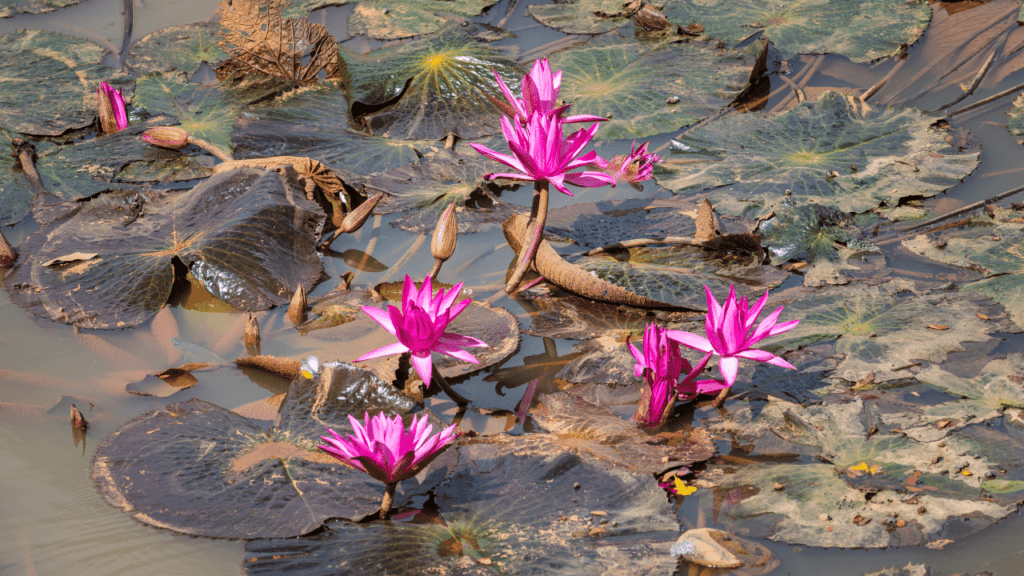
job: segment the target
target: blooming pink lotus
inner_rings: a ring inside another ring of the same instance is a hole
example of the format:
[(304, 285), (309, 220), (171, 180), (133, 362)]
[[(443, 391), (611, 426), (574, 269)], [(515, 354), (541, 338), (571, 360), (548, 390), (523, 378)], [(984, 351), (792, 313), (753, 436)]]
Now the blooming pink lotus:
[(644, 142), (638, 149), (634, 140), (631, 153), (627, 155), (613, 157), (609, 163), (608, 170), (615, 179), (633, 183), (640, 182), (652, 178), (653, 172), (653, 165), (661, 161), (661, 157), (655, 154), (647, 152), (648, 142)]
[(707, 360), (713, 355), (720, 355), (719, 368), (727, 387), (734, 385), (737, 374), (739, 358), (745, 358), (791, 369), (796, 369), (783, 359), (766, 351), (752, 348), (758, 342), (768, 337), (784, 333), (797, 325), (799, 320), (776, 324), (783, 309), (781, 306), (762, 321), (755, 329), (754, 324), (766, 304), (768, 291), (751, 307), (746, 297), (737, 300), (734, 287), (730, 287), (730, 292), (724, 306), (720, 305), (709, 289), (705, 286), (708, 310), (706, 317), (706, 338), (688, 332), (673, 330), (668, 331), (668, 337), (685, 346), (705, 352)]
[(99, 104), (99, 114), (102, 128), (104, 132), (109, 133), (124, 130), (128, 125), (125, 98), (121, 89), (115, 89), (104, 80), (97, 88), (97, 96)]
[(474, 356), (459, 347), (488, 347), (487, 343), (475, 338), (446, 332), (447, 325), (470, 304), (471, 298), (455, 303), (463, 284), (459, 283), (446, 293), (442, 287), (435, 296), (432, 291), (431, 278), (426, 276), (419, 291), (410, 276), (406, 275), (402, 295), (402, 310), (390, 305), (387, 312), (371, 306), (363, 306), (362, 310), (397, 338), (398, 342), (379, 348), (361, 356), (355, 361), (361, 361), (389, 355), (410, 352), (412, 365), (423, 380), (425, 386), (429, 386), (433, 369), (431, 352), (435, 351), (471, 363), (479, 363)]
[(485, 175), (486, 179), (504, 178), (528, 181), (549, 182), (558, 190), (572, 197), (572, 194), (565, 186), (565, 182), (585, 187), (597, 187), (615, 183), (615, 178), (605, 173), (594, 171), (568, 172), (574, 169), (591, 165), (606, 166), (607, 162), (599, 157), (594, 150), (577, 157), (594, 136), (599, 125), (595, 123), (588, 129), (581, 129), (563, 140), (562, 131), (563, 121), (557, 117), (534, 114), (523, 126), (511, 122), (505, 117), (501, 118), (502, 129), (512, 155), (501, 154), (479, 144), (471, 143), (472, 147), (485, 156), (514, 168), (519, 173), (493, 173)]
[(320, 437), (328, 444), (317, 447), (341, 461), (365, 472), (372, 477), (386, 483), (386, 491), (382, 503), (380, 517), (386, 518), (391, 508), (397, 483), (417, 475), (459, 436), (453, 424), (436, 435), (432, 435), (433, 427), (424, 416), (418, 420), (414, 415), (409, 430), (405, 430), (401, 416), (397, 415), (391, 420), (382, 412), (371, 418), (368, 412), (364, 415), (365, 426), (352, 416), (348, 415), (354, 434), (344, 438), (328, 427), (331, 437)]
[[(562, 72), (560, 70), (552, 74), (548, 61), (542, 58), (535, 61), (530, 72), (523, 77), (521, 86), (522, 98), (517, 98), (496, 72), (494, 74), (501, 90), (509, 104), (496, 99), (492, 100), (505, 114), (519, 122), (527, 122), (535, 115), (560, 118), (570, 105), (557, 106)], [(573, 123), (595, 121), (606, 121), (603, 117), (591, 115), (575, 115), (562, 118), (563, 123)]]

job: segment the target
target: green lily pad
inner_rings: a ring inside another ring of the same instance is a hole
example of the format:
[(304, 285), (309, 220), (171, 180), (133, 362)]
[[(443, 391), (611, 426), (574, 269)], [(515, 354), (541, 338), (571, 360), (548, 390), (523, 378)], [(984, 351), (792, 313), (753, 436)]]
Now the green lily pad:
[(524, 71), (518, 64), (499, 53), (475, 41), (460, 27), (449, 27), (435, 35), (400, 45), (379, 50), (365, 56), (342, 49), (342, 56), (348, 66), (351, 77), (348, 93), (354, 102), (352, 111), (373, 135), (405, 140), (420, 139), (443, 139), (450, 133), (467, 140), (499, 133), (501, 113), (486, 96), (500, 94), (493, 74), (495, 70), (508, 84), (519, 83)]
[(229, 153), (233, 152), (233, 145), (230, 137), (241, 103), (235, 101), (221, 90), (190, 83), (180, 74), (172, 72), (161, 74), (151, 74), (137, 80), (133, 103), (145, 109), (150, 113), (164, 115), (177, 118), (178, 124), (192, 136), (205, 140)]
[(145, 74), (175, 71), (187, 73), (195, 72), (203, 61), (215, 66), (230, 56), (217, 45), (220, 39), (220, 25), (215, 23), (197, 23), (170, 27), (149, 34), (133, 45), (126, 60), (126, 64), (137, 74)]
[(588, 250), (627, 240), (642, 238), (657, 238), (669, 236), (693, 237), (696, 229), (693, 216), (696, 212), (696, 207), (688, 203), (680, 203), (669, 200), (629, 199), (573, 204), (561, 209), (549, 211), (545, 232), (545, 236), (563, 237)]
[(68, 6), (78, 4), (78, 0), (3, 0), (0, 4), (0, 18), (9, 18), (18, 14), (38, 14), (53, 11)]
[(619, 28), (630, 23), (630, 17), (617, 17), (601, 16), (594, 13), (613, 14), (622, 12), (624, 3), (619, 0), (559, 0), (550, 4), (534, 4), (528, 6), (527, 12), (544, 25), (569, 34), (599, 34)]
[(349, 33), (353, 35), (364, 34), (377, 39), (388, 40), (431, 34), (451, 25), (451, 20), (437, 15), (436, 13), (449, 13), (467, 17), (477, 16), (486, 8), (496, 3), (497, 0), (361, 0), (349, 17), (348, 26)]
[[(267, 538), (297, 536), (318, 529), (327, 518), (361, 518), (378, 511), (384, 486), (362, 472), (346, 466), (316, 448), (328, 427), (343, 435), (352, 433), (347, 414), (361, 416), (365, 411), (404, 414), (413, 408), (412, 402), (369, 372), (346, 364), (327, 364), (313, 380), (301, 376), (293, 381), (278, 414), (279, 424), (267, 432), (240, 415), (198, 399), (172, 405), (134, 419), (105, 439), (98, 449), (93, 464), (93, 477), (106, 500), (147, 524), (193, 535), (233, 538)], [(445, 476), (437, 464), (416, 478), (433, 486)], [(415, 493), (420, 489), (407, 480), (404, 487)]]
[(363, 176), (394, 170), (404, 165), (417, 162), (419, 158), (418, 149), (427, 149), (430, 143), (389, 140), (370, 136), (353, 130), (349, 121), (349, 104), (343, 92), (333, 83), (328, 82), (320, 85), (297, 89), (268, 104), (252, 106), (244, 110), (231, 135), (238, 159), (277, 156), (297, 156), (313, 158), (336, 170)]
[(783, 319), (799, 319), (801, 323), (772, 343), (775, 350), (792, 350), (819, 341), (836, 340), (835, 354), (846, 356), (832, 375), (854, 383), (873, 372), (875, 383), (913, 376), (905, 369), (917, 365), (921, 361), (942, 362), (950, 352), (964, 350), (963, 342), (987, 342), (989, 333), (1008, 328), (1005, 324), (979, 319), (978, 314), (990, 311), (991, 306), (986, 299), (963, 293), (942, 293), (911, 295), (899, 295), (911, 291), (911, 283), (892, 281), (878, 286), (854, 284), (802, 295), (786, 305)]
[[(793, 109), (771, 117), (748, 114), (733, 115), (697, 128), (676, 139), (673, 154), (661, 165), (655, 178), (665, 187), (683, 194), (699, 193), (708, 197), (719, 212), (749, 216), (766, 215), (787, 201), (829, 205), (846, 212), (864, 212), (885, 203), (891, 207), (906, 196), (932, 196), (959, 182), (978, 165), (978, 152), (959, 152), (949, 147), (942, 132), (930, 126), (939, 118), (911, 109), (876, 107), (836, 92), (826, 92), (817, 102), (805, 101)], [(673, 164), (674, 158), (702, 162)]]
[(743, 0), (736, 2), (721, 0), (666, 0), (663, 11), (667, 19), (683, 26), (696, 22), (704, 26), (706, 36), (734, 44), (762, 29), (787, 60), (799, 53), (839, 53), (856, 62), (864, 62), (890, 55), (902, 45), (912, 45), (928, 25), (932, 12), (928, 4), (901, 0), (873, 0), (851, 3), (840, 0), (771, 0), (764, 2), (757, 0)]
[(962, 291), (979, 291), (1002, 305), (1019, 327), (1024, 325), (1024, 238), (1019, 221), (1019, 215), (1012, 211), (997, 209), (995, 220), (986, 218), (977, 222), (977, 226), (955, 231), (944, 237), (941, 249), (928, 236), (922, 235), (903, 241), (903, 246), (911, 251), (936, 261), (951, 265), (981, 270), (987, 278), (961, 286)]
[[(667, 43), (651, 45), (612, 32), (581, 45), (558, 52), (550, 57), (551, 69), (563, 71), (560, 98), (572, 105), (571, 114), (590, 114), (611, 118), (597, 131), (596, 138), (603, 140), (638, 138), (671, 131), (693, 123), (726, 107), (747, 84), (751, 68), (737, 51), (717, 48), (699, 43)], [(677, 104), (668, 104), (666, 100), (673, 97), (678, 99)]]
[[(651, 475), (610, 469), (591, 458), (566, 454), (552, 444), (540, 451), (531, 440), (501, 438), (493, 444), (460, 445), (460, 464), (449, 481), (434, 489), (435, 512), (408, 510), (392, 521), (357, 524), (332, 521), (324, 533), (296, 540), (255, 540), (248, 543), (242, 565), (247, 575), (298, 573), (314, 576), (356, 572), (388, 573), (397, 576), (437, 573), (470, 575), (501, 574), (536, 575), (598, 573), (634, 576), (672, 573), (678, 561), (667, 553), (671, 543), (678, 534), (678, 523), (666, 498)], [(610, 524), (597, 527), (590, 520), (592, 511), (602, 511)]]
[[(137, 325), (154, 315), (168, 299), (175, 277), (173, 260), (182, 261), (213, 296), (240, 309), (258, 310), (288, 303), (299, 285), (310, 291), (319, 278), (323, 268), (314, 250), (316, 235), (326, 217), (313, 204), (305, 200), (296, 177), (253, 169), (239, 169), (214, 176), (188, 192), (154, 191), (114, 191), (70, 207), (67, 214), (45, 225), (22, 245), (19, 265), (5, 278), (14, 301), (38, 315), (88, 328), (117, 328)], [(56, 258), (82, 254), (67, 264), (46, 265)]]
[(97, 103), (95, 91), (101, 81), (110, 81), (116, 77), (116, 72), (100, 64), (105, 51), (92, 42), (61, 34), (35, 30), (26, 31), (0, 37), (0, 77), (4, 78), (4, 89), (0, 98), (0, 127), (25, 134), (55, 136), (90, 125), (96, 117)]
[(981, 482), (981, 485), (983, 489), (989, 492), (1000, 494), (1018, 492), (1024, 490), (1024, 481), (1016, 480), (1008, 480), (992, 479)]

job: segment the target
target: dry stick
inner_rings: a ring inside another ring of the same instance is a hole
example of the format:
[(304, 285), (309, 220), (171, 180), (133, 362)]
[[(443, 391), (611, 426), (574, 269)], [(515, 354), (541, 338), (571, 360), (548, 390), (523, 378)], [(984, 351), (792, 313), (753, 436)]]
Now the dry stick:
[(593, 256), (613, 250), (644, 246), (659, 245), (680, 244), (692, 246), (703, 246), (703, 242), (690, 237), (678, 237), (671, 236), (660, 239), (648, 238), (633, 239), (625, 241), (617, 242), (593, 249), (583, 254), (585, 256)]
[(979, 101), (953, 112), (949, 113), (947, 117), (955, 116), (974, 109), (1024, 89), (1024, 84), (1020, 84), (1009, 89), (1003, 91)]
[(508, 21), (512, 16), (518, 6), (518, 0), (512, 0), (506, 8), (506, 15), (495, 25), (499, 28), (504, 28)]
[(891, 79), (908, 60), (899, 60), (887, 74), (877, 83), (871, 87), (860, 96), (861, 101), (865, 102), (873, 96), (891, 80)]
[(506, 293), (514, 292), (532, 263), (542, 239), (545, 225), (548, 207), (549, 184), (547, 180), (540, 180), (535, 182), (535, 188), (526, 238), (530, 241), (520, 256), (519, 262), (506, 285)]
[[(902, 240), (908, 234), (933, 225), (937, 223), (972, 211), (987, 205), (1024, 191), (1024, 185), (999, 194), (990, 198), (976, 202), (935, 218), (899, 231), (895, 232), (895, 236), (875, 243), (877, 246), (887, 245)], [(936, 231), (960, 225), (967, 222), (965, 220), (946, 225), (931, 231)]]
[[(825, 61), (825, 55), (819, 55), (810, 66), (806, 69), (806, 73), (802, 75), (798, 75), (800, 81), (798, 85), (802, 87), (806, 86), (810, 80)], [(795, 94), (788, 94), (773, 108), (776, 110), (782, 110), (787, 106), (791, 98), (796, 98)], [(796, 84), (796, 76), (792, 81)]]
[(794, 81), (783, 74), (779, 74), (778, 77), (790, 86), (794, 90), (798, 103), (799, 103), (807, 99), (805, 93), (800, 86), (797, 85)]
[(992, 50), (977, 72), (968, 88), (958, 97), (952, 101), (936, 109), (932, 112), (937, 112), (951, 107), (972, 95), (989, 69), (998, 50), (1002, 47), (1002, 43), (998, 43)]
[[(1017, 26), (1016, 21), (1010, 26), (1003, 29), (996, 34), (989, 40), (982, 43), (965, 56), (953, 67), (946, 72), (936, 78), (929, 84), (920, 90), (911, 100), (919, 98), (928, 93), (941, 83), (944, 79), (958, 70), (982, 51), (987, 46), (998, 40), (1005, 35), (1008, 37), (1008, 33)], [(996, 21), (982, 32), (990, 30), (1000, 21)], [(929, 67), (931, 70), (938, 62)], [(1004, 38), (1001, 44), (1006, 43)], [(968, 41), (964, 46), (971, 41)]]
[(397, 271), (401, 270), (406, 263), (422, 246), (424, 244), (427, 237), (425, 234), (421, 234), (414, 239), (412, 243), (406, 251), (381, 279), (380, 282), (385, 283), (389, 281)]

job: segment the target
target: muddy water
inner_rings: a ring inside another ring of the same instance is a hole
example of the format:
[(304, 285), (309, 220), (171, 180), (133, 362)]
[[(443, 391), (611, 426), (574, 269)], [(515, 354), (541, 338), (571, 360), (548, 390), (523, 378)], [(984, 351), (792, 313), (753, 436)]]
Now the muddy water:
[[(179, 361), (231, 359), (243, 354), (240, 337), (245, 318), (238, 312), (203, 312), (203, 295), (179, 296), (180, 305), (168, 309), (159, 321), (125, 332), (81, 332), (37, 318), (12, 305), (6, 291), (0, 291), (0, 476), (0, 575), (84, 574), (91, 575), (146, 574), (204, 576), (237, 573), (243, 550), (241, 542), (187, 537), (141, 525), (105, 503), (92, 486), (89, 467), (95, 447), (107, 435), (133, 417), (166, 404), (167, 400), (128, 395), (124, 386)], [(824, 550), (765, 543), (782, 562), (777, 574), (853, 575), (910, 562), (928, 564), (946, 574), (987, 570), (1003, 575), (1021, 574), (1020, 516), (1016, 515), (938, 551), (919, 548), (879, 551)], [(948, 211), (1020, 186), (1024, 150), (1001, 125), (1009, 99), (956, 117), (954, 125), (967, 127), (982, 145), (982, 166), (963, 183), (925, 205)], [(385, 270), (355, 270), (357, 285), (423, 275), (430, 269), (429, 241), (391, 228), (392, 217), (377, 218), (353, 236), (338, 239), (324, 258), (326, 273), (334, 280), (366, 251), (388, 266)], [(441, 278), (464, 280), (478, 298), (500, 305), (524, 319), (526, 310), (500, 290), (511, 254), (497, 228), (462, 239), (455, 259), (447, 264)], [(0, 22), (0, 34), (23, 28), (39, 28), (83, 36), (115, 50), (123, 44), (123, 3), (119, 0), (91, 0), (53, 13), (18, 17)], [(323, 358), (338, 357), (341, 347), (349, 358), (381, 345), (384, 332), (359, 323), (350, 330), (351, 340), (342, 343), (297, 334), (279, 310), (260, 315), (265, 354), (288, 356), (316, 352)], [(227, 366), (197, 374), (199, 384), (174, 396), (173, 401), (201, 398), (231, 409), (285, 391), (287, 381)], [(840, 57), (800, 56), (790, 63), (794, 74), (817, 65), (808, 85), (864, 89), (886, 76), (894, 64), (888, 61), (874, 65), (855, 65)], [(217, 5), (213, 0), (149, 1), (134, 3), (133, 40), (160, 28), (209, 19)], [(505, 19), (518, 38), (503, 43), (519, 46), (521, 53), (564, 37), (523, 16), (526, 0), (502, 0), (480, 19), (494, 25)], [(458, 387), (479, 406), (515, 410), (526, 387), (503, 388), (480, 373)], [(897, 79), (920, 76), (907, 91), (913, 93), (934, 80), (933, 66), (944, 37), (930, 33), (912, 50)], [(896, 248), (887, 251), (887, 265), (912, 276), (948, 273), (949, 269), (919, 260)], [(972, 71), (955, 74), (910, 103), (928, 110), (943, 104)], [(666, 197), (670, 194), (649, 181), (641, 192), (622, 187), (587, 191), (580, 200), (635, 197)], [(986, 81), (960, 107), (1023, 82), (1021, 70), (1003, 70), (996, 79)], [(340, 7), (318, 12), (310, 19), (327, 24), (340, 41), (347, 36), (345, 20), (350, 8)], [(73, 401), (93, 424), (84, 440), (73, 438), (66, 412)], [(543, 340), (525, 335), (520, 350), (503, 367), (522, 366), (525, 358), (545, 352)], [(692, 502), (683, 502), (678, 513), (685, 527), (708, 524)], [(29, 220), (3, 232), (17, 246), (35, 227)], [(985, 354), (1000, 354), (1024, 348), (1018, 337)], [(628, 142), (602, 143), (601, 155), (619, 154)], [(784, 105), (790, 94), (778, 89), (768, 104), (769, 110)], [(381, 44), (356, 38), (345, 41), (352, 49), (370, 49)], [(992, 2), (976, 10), (1014, 12), (1006, 2)], [(528, 205), (528, 193), (506, 194), (504, 200)], [(435, 400), (434, 409), (449, 416), (454, 412), (452, 404)], [(879, 91), (880, 102), (898, 93), (895, 84)], [(568, 353), (573, 342), (553, 341), (559, 354)], [(332, 289), (336, 280), (318, 286), (311, 299)], [(553, 209), (576, 201), (555, 194)], [(483, 430), (494, 424), (482, 417), (471, 424)], [(933, 28), (947, 17), (944, 9), (937, 9)], [(694, 419), (712, 416), (712, 411), (700, 409)], [(554, 382), (542, 382), (540, 391), (554, 390)], [(667, 143), (668, 136), (653, 139), (654, 147)]]

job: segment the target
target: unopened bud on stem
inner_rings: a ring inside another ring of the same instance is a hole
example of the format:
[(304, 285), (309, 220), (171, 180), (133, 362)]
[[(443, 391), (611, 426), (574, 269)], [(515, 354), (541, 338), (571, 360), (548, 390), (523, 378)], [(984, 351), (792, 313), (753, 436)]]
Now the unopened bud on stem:
[(243, 336), (243, 343), (248, 353), (252, 356), (259, 356), (261, 348), (261, 340), (258, 322), (255, 316), (250, 315), (247, 322)]
[(384, 193), (380, 193), (368, 199), (359, 206), (350, 212), (343, 220), (340, 229), (342, 233), (353, 233), (361, 228), (371, 215), (373, 210), (380, 202), (384, 198)]
[(128, 124), (126, 109), (126, 103), (121, 89), (115, 89), (106, 82), (101, 82), (97, 89), (98, 111), (101, 127), (104, 133), (113, 133), (125, 129)]
[(181, 150), (189, 145), (189, 133), (180, 127), (164, 126), (147, 129), (141, 136), (143, 140), (152, 145), (173, 150)]
[(287, 315), (293, 324), (298, 325), (303, 323), (307, 320), (306, 312), (307, 302), (305, 290), (303, 286), (299, 285), (288, 308)]
[(453, 255), (457, 242), (457, 219), (455, 211), (455, 202), (451, 202), (440, 217), (431, 242), (431, 252), (436, 261), (429, 277), (435, 278), (443, 263)]

